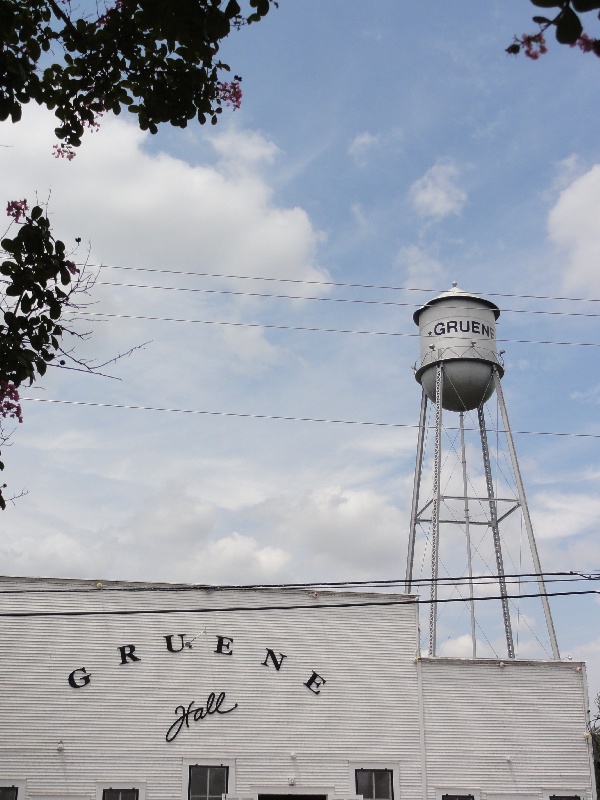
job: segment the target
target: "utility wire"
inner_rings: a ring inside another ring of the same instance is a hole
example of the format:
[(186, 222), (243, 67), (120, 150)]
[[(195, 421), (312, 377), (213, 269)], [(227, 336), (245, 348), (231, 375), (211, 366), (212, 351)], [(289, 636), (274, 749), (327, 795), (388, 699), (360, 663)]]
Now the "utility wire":
[[(403, 286), (337, 282), (331, 281), (308, 280), (288, 278), (202, 272), (139, 267), (131, 267), (103, 264), (83, 264), (79, 266), (87, 266), (93, 268), (148, 272), (152, 273), (169, 274), (227, 279), (251, 280), (309, 285), (316, 285), (349, 288), (357, 288), (442, 294), (448, 289), (419, 288)], [(520, 299), (531, 299), (542, 300), (599, 303), (600, 298), (588, 298), (508, 293), (480, 292), (473, 292), (483, 297), (502, 297)]]
[[(82, 401), (66, 400), (32, 397), (22, 397), (22, 401), (91, 407), (108, 408), (176, 413), (196, 415), (230, 417), (273, 420), (307, 422), (393, 428), (405, 428), (412, 429), (419, 428), (418, 424), (349, 420), (259, 414), (249, 413), (174, 408), (170, 407), (155, 407)], [(600, 439), (600, 434), (587, 433), (538, 431), (514, 431), (512, 434)], [(457, 427), (446, 427), (446, 431), (458, 431)], [(477, 429), (469, 427), (465, 431), (473, 431)], [(506, 433), (506, 431), (500, 430), (491, 432)]]
[[(154, 586), (123, 586), (101, 584), (101, 592), (179, 592), (202, 591), (275, 590), (288, 589), (300, 590), (307, 589), (333, 590), (356, 588), (362, 589), (371, 588), (392, 588), (406, 583), (404, 578), (365, 581), (315, 582), (304, 583), (211, 585), (201, 584)], [(522, 582), (535, 583), (540, 575), (544, 577), (546, 583), (569, 581), (579, 582), (584, 581), (600, 581), (600, 574), (590, 575), (572, 571), (568, 572), (517, 573), (505, 575), (508, 584)], [(91, 580), (89, 585), (82, 587), (58, 589), (44, 588), (31, 589), (27, 588), (0, 590), (0, 595), (41, 594), (98, 593), (99, 587)], [(446, 577), (438, 577), (432, 580), (443, 585), (467, 584), (471, 580), (468, 576)], [(474, 575), (473, 584), (488, 586), (500, 578), (496, 575)], [(412, 586), (422, 585), (428, 586), (433, 578), (412, 579)], [(526, 581), (522, 581), (523, 578), (530, 578)]]
[[(331, 281), (286, 278), (270, 276), (256, 276), (222, 273), (140, 267), (134, 267), (106, 264), (96, 264), (88, 262), (78, 262), (76, 266), (97, 269), (110, 269), (151, 273), (213, 278), (286, 283), (301, 285), (325, 286), (343, 288), (360, 288), (378, 290), (417, 292), (437, 295), (447, 292), (447, 288), (437, 289), (401, 286), (390, 284), (351, 283)], [(483, 297), (494, 297), (556, 301), (594, 303), (600, 303), (600, 298), (560, 296), (491, 292), (478, 290), (471, 293)], [(113, 285), (128, 285), (126, 284), (109, 284)], [(511, 311), (511, 309), (500, 309), (506, 311)], [(423, 304), (413, 304), (419, 306)]]
[[(386, 306), (420, 308), (423, 304), (386, 300), (375, 300), (355, 298), (341, 298), (250, 292), (232, 290), (166, 286), (114, 282), (96, 281), (94, 285), (170, 291), (235, 296), (241, 296), (325, 302), (375, 305)], [(595, 318), (600, 317), (600, 313), (575, 312), (525, 309), (511, 309), (505, 308), (499, 310), (505, 313), (527, 314), (560, 316)], [(446, 304), (444, 309), (463, 310), (472, 310), (472, 306), (450, 305)]]
[[(260, 606), (235, 606), (219, 608), (175, 608), (141, 609), (41, 611), (28, 611), (0, 612), (0, 618), (65, 617), (113, 616), (156, 615), (191, 613), (195, 614), (270, 611), (307, 610), (324, 610), (332, 608), (352, 608), (431, 604), (431, 600), (411, 597), (395, 600), (315, 604), (266, 605)], [(509, 599), (538, 598), (544, 596), (549, 597), (589, 595), (600, 595), (600, 590), (573, 590), (566, 592), (551, 592), (509, 595), (503, 595)], [(436, 604), (477, 601), (501, 600), (502, 596), (437, 598)]]
[[(224, 326), (315, 332), (353, 334), (361, 334), (379, 336), (388, 336), (418, 338), (421, 334), (413, 333), (351, 329), (325, 328), (269, 324), (265, 323), (252, 323), (165, 317), (98, 312), (90, 311), (73, 312), (73, 316), (84, 316), (87, 320), (91, 317), (99, 317), (140, 320)], [(579, 342), (544, 340), (510, 339), (499, 338), (495, 341), (502, 343), (516, 343), (575, 346), (600, 347), (600, 342)]]

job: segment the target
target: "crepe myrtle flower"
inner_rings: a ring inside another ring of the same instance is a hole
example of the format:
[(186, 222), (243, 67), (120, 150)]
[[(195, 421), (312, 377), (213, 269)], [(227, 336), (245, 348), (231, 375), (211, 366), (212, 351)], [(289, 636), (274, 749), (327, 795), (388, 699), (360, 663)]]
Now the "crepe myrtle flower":
[(53, 147), (53, 154), (55, 158), (66, 158), (69, 162), (75, 158), (76, 154), (71, 145), (70, 144), (64, 145), (60, 144), (54, 144)]
[(26, 216), (26, 212), (29, 210), (27, 202), (24, 198), (23, 200), (17, 200), (9, 201), (7, 205), (7, 216), (13, 217), (16, 222), (20, 222)]
[(3, 380), (0, 380), (0, 416), (7, 419), (12, 418), (17, 419), (19, 423), (23, 422), (22, 410), (20, 404), (20, 398), (17, 388), (14, 383)]
[(537, 60), (539, 56), (547, 53), (547, 48), (543, 31), (535, 34), (523, 34), (521, 39), (515, 38), (514, 42), (505, 51), (512, 55), (518, 55), (523, 48), (526, 56), (532, 60)]
[(577, 46), (585, 53), (589, 52), (593, 52), (600, 57), (600, 40), (589, 37), (587, 34), (583, 33), (581, 36), (573, 46)]
[(242, 92), (239, 80), (235, 80), (230, 82), (218, 82), (218, 92), (220, 100), (228, 106), (232, 106), (236, 110), (241, 107)]

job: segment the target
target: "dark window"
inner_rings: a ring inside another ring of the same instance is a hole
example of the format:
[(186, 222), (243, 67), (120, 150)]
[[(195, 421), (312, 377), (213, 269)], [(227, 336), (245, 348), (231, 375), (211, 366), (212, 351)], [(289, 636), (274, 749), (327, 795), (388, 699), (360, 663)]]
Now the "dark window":
[(139, 790), (134, 788), (124, 789), (118, 789), (110, 788), (103, 790), (103, 800), (138, 800)]
[(0, 800), (17, 800), (18, 792), (18, 787), (14, 786), (9, 787), (0, 787)]
[(228, 789), (228, 767), (220, 766), (203, 766), (195, 765), (189, 767), (189, 800), (221, 800), (222, 795), (227, 793)]
[(581, 800), (580, 796), (574, 795), (551, 795), (549, 800)]
[(474, 795), (469, 794), (465, 795), (444, 794), (442, 796), (442, 800), (474, 800)]
[(292, 794), (282, 795), (258, 794), (258, 800), (327, 800), (327, 795)]
[(392, 771), (384, 769), (356, 769), (356, 793), (362, 795), (365, 800), (393, 800), (393, 788)]

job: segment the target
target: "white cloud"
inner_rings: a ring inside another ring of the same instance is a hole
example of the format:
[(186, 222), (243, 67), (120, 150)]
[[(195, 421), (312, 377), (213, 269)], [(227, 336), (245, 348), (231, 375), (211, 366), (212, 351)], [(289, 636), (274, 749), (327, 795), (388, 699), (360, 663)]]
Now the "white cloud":
[(459, 214), (467, 200), (467, 193), (458, 185), (459, 169), (453, 161), (447, 160), (440, 160), (426, 172), (424, 176), (413, 183), (410, 189), (410, 198), (416, 211), (422, 216), (436, 220), (440, 220), (451, 214)]
[[(322, 235), (314, 228), (304, 209), (278, 206), (273, 197), (273, 190), (261, 173), (262, 165), (272, 163), (278, 151), (275, 145), (256, 132), (225, 128), (222, 132), (207, 134), (207, 141), (220, 158), (219, 163), (192, 166), (168, 153), (150, 154), (143, 149), (150, 135), (123, 121), (108, 116), (99, 132), (88, 136), (72, 163), (51, 158), (53, 116), (38, 108), (30, 108), (17, 129), (3, 124), (3, 140), (9, 145), (0, 152), (4, 192), (8, 198), (39, 193), (43, 199), (52, 188), (51, 213), (60, 235), (92, 241), (92, 260), (121, 264), (172, 268), (193, 267), (197, 270), (322, 280), (326, 273), (316, 264), (316, 250)], [(22, 160), (15, 157), (21, 149), (32, 153), (24, 169)]]
[[(77, 236), (91, 243), (90, 262), (120, 266), (324, 281), (330, 276), (317, 263), (317, 249), (323, 237), (302, 208), (278, 205), (264, 168), (273, 164), (279, 152), (277, 146), (257, 132), (229, 128), (205, 134), (199, 145), (205, 156), (203, 163), (193, 166), (167, 153), (151, 154), (144, 149), (150, 136), (121, 119), (107, 117), (98, 133), (90, 134), (72, 162), (52, 158), (54, 116), (37, 107), (30, 107), (18, 127), (2, 124), (3, 141), (7, 146), (0, 151), (5, 198), (46, 198), (51, 190), (50, 212), (55, 232), (70, 245)], [(226, 289), (241, 293), (229, 295), (226, 318), (235, 320), (241, 311), (252, 309), (261, 301), (243, 292), (268, 292), (264, 284), (218, 280), (201, 284), (195, 278), (103, 270), (93, 296), (102, 312), (210, 319), (216, 296), (201, 290)], [(234, 329), (212, 328), (213, 353), (231, 353), (235, 370), (265, 369), (279, 363), (280, 354), (261, 329)], [(142, 323), (114, 320), (108, 325), (97, 324), (90, 345), (82, 345), (83, 350), (114, 353), (151, 338)], [(172, 291), (135, 291), (100, 285), (105, 282), (162, 285), (201, 289), (196, 295)], [(319, 293), (319, 286), (298, 287), (294, 294)], [(160, 344), (165, 345), (173, 329), (164, 329)], [(176, 368), (171, 359), (165, 370)]]
[(380, 144), (380, 136), (372, 134), (368, 132), (364, 132), (355, 136), (350, 143), (348, 147), (348, 153), (358, 166), (363, 166), (367, 163), (367, 159), (370, 152)]
[(596, 164), (583, 175), (572, 182), (561, 193), (548, 218), (548, 228), (550, 239), (557, 247), (563, 259), (564, 267), (562, 271), (563, 287), (570, 291), (576, 290), (584, 292), (586, 296), (593, 296), (600, 291), (600, 271), (598, 267), (600, 260), (600, 228), (597, 223), (600, 216), (600, 164)]
[(235, 165), (242, 169), (247, 169), (256, 165), (264, 164), (271, 165), (281, 153), (280, 149), (273, 143), (256, 131), (246, 131), (232, 126), (219, 132), (218, 136), (211, 136), (208, 141), (213, 148), (221, 157), (225, 165), (230, 168)]
[(258, 371), (263, 372), (272, 366), (281, 362), (284, 356), (281, 350), (267, 341), (262, 330), (258, 328), (225, 327), (222, 333), (223, 340), (232, 352), (233, 358), (231, 363), (236, 372), (256, 375)]
[(535, 494), (530, 502), (536, 529), (536, 536), (542, 539), (551, 539), (575, 536), (593, 527), (597, 528), (600, 523), (600, 497), (582, 494), (571, 494), (554, 491)]
[(261, 547), (253, 537), (245, 536), (235, 532), (212, 543), (206, 549), (197, 559), (205, 571), (207, 563), (217, 565), (217, 569), (208, 573), (212, 580), (216, 578), (219, 582), (237, 580), (244, 583), (249, 580), (258, 581), (273, 581), (283, 574), (284, 568), (288, 566), (292, 556), (281, 548), (269, 546)]
[(565, 189), (576, 179), (582, 175), (585, 170), (582, 165), (580, 157), (576, 154), (572, 154), (558, 162), (555, 175), (552, 184), (552, 192), (555, 194)]
[(598, 708), (595, 701), (596, 697), (600, 695), (600, 637), (597, 638), (572, 648), (570, 654), (575, 661), (585, 661), (586, 665), (587, 679), (590, 703), (590, 708), (593, 714), (598, 713)]
[(16, 575), (52, 575), (65, 577), (94, 576), (99, 575), (106, 570), (110, 562), (110, 558), (103, 543), (87, 531), (80, 529), (68, 530), (63, 519), (52, 514), (48, 508), (44, 530), (34, 529), (28, 532), (6, 529), (0, 548), (0, 552), (8, 573)]
[(400, 248), (394, 264), (405, 272), (404, 284), (414, 288), (439, 288), (445, 280), (445, 272), (441, 263), (435, 258), (431, 256), (423, 249), (415, 245), (411, 245)]
[(449, 657), (468, 658), (472, 657), (472, 640), (470, 635), (465, 634), (454, 638), (450, 638), (445, 641), (439, 646), (438, 651), (439, 656)]
[(296, 563), (303, 564), (303, 572), (316, 578), (351, 576), (370, 577), (379, 564), (396, 558), (395, 554), (401, 551), (403, 537), (397, 533), (405, 530), (399, 510), (384, 496), (373, 490), (354, 490), (333, 486), (325, 486), (294, 497), (273, 497), (248, 512), (257, 520), (270, 528), (269, 536), (286, 543), (295, 553)]

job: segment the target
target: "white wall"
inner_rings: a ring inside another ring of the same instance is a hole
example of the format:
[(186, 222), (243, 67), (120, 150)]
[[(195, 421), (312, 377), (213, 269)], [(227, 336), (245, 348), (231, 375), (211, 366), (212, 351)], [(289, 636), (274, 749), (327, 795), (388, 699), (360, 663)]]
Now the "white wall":
[[(0, 579), (0, 786), (23, 781), (18, 800), (94, 800), (102, 785), (141, 787), (140, 800), (178, 800), (187, 796), (186, 770), (190, 763), (231, 765), (230, 795), (255, 798), (257, 793), (327, 793), (330, 798), (354, 796), (353, 768), (360, 766), (395, 769), (395, 800), (441, 797), (442, 790), (464, 789), (484, 800), (494, 793), (529, 792), (539, 800), (553, 791), (592, 796), (582, 694), (582, 675), (575, 664), (518, 662), (499, 669), (497, 662), (471, 662), (454, 659), (416, 660), (418, 635), (415, 604), (397, 604), (402, 595), (325, 593), (299, 590), (177, 590), (156, 585), (110, 584), (98, 589), (90, 582)], [(192, 700), (200, 708), (210, 693), (226, 693), (220, 711), (182, 728), (171, 742), (165, 741), (166, 732)], [(69, 687), (68, 675), (82, 667), (91, 676), (88, 686)], [(279, 670), (264, 664), (268, 648), (286, 656)], [(119, 647), (133, 645), (139, 661), (122, 664)], [(173, 648), (180, 648), (180, 633), (193, 647), (168, 653), (164, 636), (173, 635)], [(223, 636), (222, 653), (214, 652)]]

